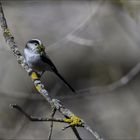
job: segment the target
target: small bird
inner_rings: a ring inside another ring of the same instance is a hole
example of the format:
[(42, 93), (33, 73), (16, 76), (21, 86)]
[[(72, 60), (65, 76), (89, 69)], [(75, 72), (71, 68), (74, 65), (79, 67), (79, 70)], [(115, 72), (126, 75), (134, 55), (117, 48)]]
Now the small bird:
[(45, 47), (39, 39), (32, 39), (30, 40), (26, 43), (26, 45), (24, 51), (25, 60), (26, 62), (29, 66), (30, 67), (41, 76), (42, 76), (42, 74), (46, 71), (50, 71), (55, 73), (74, 93), (75, 91), (66, 81), (59, 73), (57, 69), (45, 51)]

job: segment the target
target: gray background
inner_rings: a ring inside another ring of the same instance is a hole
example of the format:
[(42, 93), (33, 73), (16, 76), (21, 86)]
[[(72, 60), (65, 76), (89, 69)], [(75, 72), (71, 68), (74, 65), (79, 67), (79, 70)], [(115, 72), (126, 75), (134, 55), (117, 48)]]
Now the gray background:
[[(101, 0), (99, 1), (55, 1), (35, 1), (31, 0), (29, 1), (3, 1), (3, 5), (4, 11), (9, 27), (14, 35), (22, 53), (25, 45), (28, 40), (33, 38), (37, 38), (41, 39), (46, 47), (46, 50), (60, 72), (75, 89), (82, 91), (80, 96), (75, 96), (54, 74), (49, 72), (44, 74), (42, 80), (50, 93), (51, 97), (56, 98), (61, 100), (65, 106), (81, 117), (90, 125), (92, 129), (97, 131), (104, 139), (140, 139), (140, 110), (139, 112), (140, 102), (139, 88), (140, 75), (138, 74), (132, 81), (122, 88), (118, 88), (112, 91), (103, 91), (97, 92), (94, 87), (91, 91), (91, 87), (104, 86), (112, 83), (118, 80), (133, 68), (140, 61), (140, 30), (139, 1), (125, 0), (123, 4), (114, 2)], [(48, 104), (36, 91), (30, 79), (27, 74), (17, 63), (15, 58), (8, 48), (0, 31), (0, 118), (0, 139), (4, 140), (15, 139), (19, 140), (28, 139), (47, 139), (49, 127), (49, 122), (31, 122), (18, 112), (9, 108), (9, 104), (14, 103), (21, 105), (28, 113), (37, 116), (44, 116), (49, 115), (50, 109)], [(53, 139), (75, 139), (73, 132), (69, 129), (63, 132), (61, 129), (65, 126), (64, 125), (55, 123), (53, 134)], [(90, 134), (81, 128), (78, 129), (81, 136), (85, 139), (93, 139)], [(56, 117), (61, 117), (61, 115), (57, 113)], [(90, 89), (88, 93), (85, 89)]]

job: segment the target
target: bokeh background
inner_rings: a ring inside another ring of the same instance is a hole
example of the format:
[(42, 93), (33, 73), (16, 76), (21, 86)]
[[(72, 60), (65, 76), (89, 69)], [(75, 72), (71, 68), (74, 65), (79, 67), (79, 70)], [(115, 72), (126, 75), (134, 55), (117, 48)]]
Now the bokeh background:
[[(25, 45), (27, 41), (33, 38), (38, 38), (42, 40), (50, 57), (60, 72), (74, 88), (78, 91), (78, 95), (71, 93), (67, 87), (52, 73), (48, 72), (43, 75), (42, 80), (50, 94), (52, 98), (60, 99), (64, 105), (77, 115), (81, 117), (90, 125), (92, 129), (97, 131), (103, 139), (140, 139), (140, 95), (139, 90), (140, 74), (138, 73), (132, 80), (122, 87), (111, 90), (102, 90), (107, 86), (117, 81), (127, 74), (140, 60), (140, 2), (137, 0), (83, 0), (79, 1), (65, 0), (54, 1), (20, 0), (5, 0), (2, 1), (5, 15), (10, 29), (14, 35), (22, 53)], [(40, 140), (47, 139), (50, 124), (47, 122), (31, 122), (17, 111), (9, 108), (9, 105), (15, 103), (21, 106), (30, 114), (37, 116), (48, 116), (50, 112), (50, 106), (36, 91), (30, 79), (25, 71), (17, 64), (16, 59), (11, 52), (5, 42), (1, 32), (0, 33), (0, 140), (10, 140), (14, 139), (21, 140), (25, 139), (36, 140)], [(64, 125), (62, 124), (55, 123), (52, 139), (76, 139), (71, 130), (61, 131)], [(85, 139), (93, 139), (90, 134), (80, 127), (79, 130), (80, 135)], [(58, 112), (57, 117), (62, 117)], [(99, 91), (97, 87), (101, 87)]]

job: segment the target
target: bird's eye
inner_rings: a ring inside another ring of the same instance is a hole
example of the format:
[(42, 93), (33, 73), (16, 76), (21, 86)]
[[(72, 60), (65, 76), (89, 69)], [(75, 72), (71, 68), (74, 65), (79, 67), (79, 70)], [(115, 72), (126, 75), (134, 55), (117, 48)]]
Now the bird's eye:
[(38, 46), (37, 42), (36, 44), (35, 42), (35, 46)]

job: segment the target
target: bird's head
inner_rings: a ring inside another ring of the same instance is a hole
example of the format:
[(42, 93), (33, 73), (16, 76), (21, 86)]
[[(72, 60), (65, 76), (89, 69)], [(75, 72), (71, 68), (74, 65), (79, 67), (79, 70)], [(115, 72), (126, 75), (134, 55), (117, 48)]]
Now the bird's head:
[(29, 51), (35, 52), (41, 54), (45, 52), (45, 48), (42, 43), (39, 39), (32, 39), (28, 41), (26, 45), (26, 49), (31, 50)]

